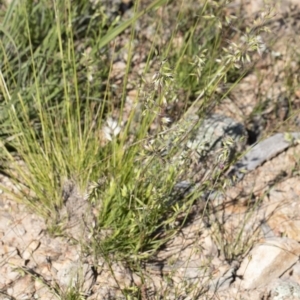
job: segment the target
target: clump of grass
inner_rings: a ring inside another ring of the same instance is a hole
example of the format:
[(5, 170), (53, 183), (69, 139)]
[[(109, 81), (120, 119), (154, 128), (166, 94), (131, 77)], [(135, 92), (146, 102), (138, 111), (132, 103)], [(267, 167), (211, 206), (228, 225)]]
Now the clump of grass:
[[(4, 61), (1, 71), (2, 106), (4, 111), (1, 130), (6, 143), (20, 159), (24, 160), (27, 170), (14, 166), (18, 173), (18, 180), (34, 192), (34, 198), (27, 199), (36, 208), (40, 207), (39, 212), (46, 216), (60, 206), (63, 182), (67, 178), (73, 178), (80, 187), (85, 189), (96, 167), (107, 155), (108, 147), (101, 147), (101, 131), (104, 116), (109, 108), (105, 83), (110, 67), (105, 45), (136, 20), (136, 16), (122, 24), (116, 25), (105, 22), (100, 18), (102, 6), (94, 7), (90, 2), (76, 1), (74, 3), (61, 1), (33, 3), (14, 3), (7, 12), (12, 18), (9, 24), (10, 34), (3, 27), (3, 41), (2, 46)], [(2, 148), (6, 158), (12, 163), (16, 160), (6, 148)], [(26, 28), (24, 34), (20, 35), (20, 27)], [(82, 15), (87, 17), (85, 21), (77, 18)], [(155, 1), (150, 7), (164, 1)]]
[[(122, 95), (115, 101), (109, 71), (114, 60), (109, 44), (127, 28), (131, 29), (127, 49), (131, 49), (134, 43), (136, 22), (153, 9), (172, 10), (171, 6), (163, 6), (166, 1), (156, 0), (144, 10), (139, 10), (137, 0), (134, 17), (123, 23), (117, 18), (110, 23), (102, 6), (94, 6), (86, 1), (43, 1), (38, 3), (32, 2), (14, 4), (9, 11), (11, 21), (5, 21), (2, 33), (8, 44), (1, 43), (3, 62), (0, 75), (1, 105), (6, 115), (1, 117), (2, 157), (9, 162), (4, 168), (20, 186), (19, 198), (45, 217), (56, 216), (58, 208), (62, 206), (62, 195), (65, 180), (72, 179), (83, 192), (90, 186), (88, 197), (92, 205), (98, 210), (96, 224), (93, 234), (93, 243), (86, 247), (107, 258), (124, 259), (132, 262), (151, 257), (183, 225), (175, 226), (177, 216), (183, 213), (187, 215), (192, 204), (202, 193), (207, 186), (207, 182), (194, 193), (180, 197), (182, 201), (174, 203), (174, 186), (188, 167), (173, 159), (183, 150), (180, 145), (188, 133), (183, 129), (175, 129), (172, 144), (165, 133), (174, 131), (174, 127), (170, 127), (171, 118), (167, 114), (170, 108), (180, 104), (183, 109), (176, 114), (181, 115), (189, 108), (194, 107), (198, 115), (203, 116), (223, 97), (218, 94), (220, 88), (227, 84), (229, 90), (233, 83), (228, 82), (229, 73), (238, 70), (239, 78), (243, 76), (251, 59), (249, 55), (259, 47), (258, 35), (261, 27), (257, 25), (253, 30), (245, 31), (243, 41), (226, 43), (223, 37), (224, 29), (228, 31), (235, 18), (224, 14), (225, 1), (219, 4), (207, 1), (195, 11), (191, 22), (186, 22), (190, 10), (182, 2), (182, 10), (174, 17), (169, 42), (162, 44), (154, 41), (149, 50), (141, 83), (137, 85), (138, 95), (126, 119), (123, 118), (128, 78), (131, 73), (132, 54), (129, 50)], [(159, 66), (151, 60), (156, 44), (160, 47)], [(157, 32), (165, 30), (162, 20), (158, 20)], [(182, 37), (182, 43), (177, 47), (173, 47), (176, 37)], [(155, 74), (150, 83), (146, 78), (151, 72)], [(16, 157), (23, 161), (26, 166), (16, 163)], [(25, 30), (24, 35), (19, 32), (21, 25)], [(215, 178), (211, 178), (211, 185), (215, 185)]]

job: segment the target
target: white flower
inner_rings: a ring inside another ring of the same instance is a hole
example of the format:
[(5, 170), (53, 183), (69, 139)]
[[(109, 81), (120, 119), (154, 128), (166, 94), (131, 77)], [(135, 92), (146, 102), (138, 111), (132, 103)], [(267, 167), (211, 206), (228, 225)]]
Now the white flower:
[(119, 126), (117, 121), (110, 117), (109, 117), (106, 122), (107, 125), (103, 128), (103, 131), (105, 136), (107, 140), (112, 141), (113, 137), (117, 136), (120, 132), (121, 131), (121, 127)]
[(88, 73), (87, 76), (88, 81), (91, 82), (93, 81), (93, 75), (90, 73)]
[(264, 42), (262, 37), (260, 35), (256, 37), (257, 46), (257, 50), (259, 54), (260, 55), (261, 55), (265, 52), (267, 51), (267, 46)]
[(172, 119), (168, 117), (162, 117), (161, 121), (162, 121), (163, 124), (167, 124), (171, 123)]

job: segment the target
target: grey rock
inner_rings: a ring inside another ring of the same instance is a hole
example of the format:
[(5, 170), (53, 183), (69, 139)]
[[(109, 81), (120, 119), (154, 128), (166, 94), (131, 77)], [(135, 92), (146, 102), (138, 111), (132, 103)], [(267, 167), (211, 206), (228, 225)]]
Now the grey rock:
[[(231, 118), (220, 114), (213, 114), (208, 118), (202, 120), (196, 115), (192, 114), (183, 118), (179, 123), (172, 127), (168, 139), (168, 150), (175, 146), (182, 150), (172, 159), (178, 162), (178, 160), (183, 160), (184, 164), (189, 163), (189, 158), (193, 155), (192, 152), (196, 153), (196, 159), (198, 162), (195, 169), (190, 165), (190, 176), (184, 180), (177, 183), (174, 188), (176, 192), (182, 195), (193, 191), (196, 186), (191, 183), (190, 178), (194, 179), (203, 176), (203, 172), (211, 171), (209, 166), (214, 166), (216, 163), (220, 154), (220, 150), (225, 146), (228, 152), (228, 156), (227, 161), (231, 161), (235, 154), (244, 150), (246, 146), (247, 138), (247, 131), (243, 124), (237, 122)], [(178, 140), (178, 134), (180, 136), (179, 140), (186, 141), (179, 146), (174, 145), (174, 140)]]
[(294, 132), (290, 133), (278, 133), (262, 141), (253, 146), (243, 158), (235, 164), (232, 171), (240, 180), (244, 174), (255, 169), (266, 161), (271, 159), (275, 156), (287, 149), (290, 146), (297, 140), (300, 138), (300, 132)]
[(196, 134), (194, 140), (198, 142), (200, 147), (202, 147), (209, 152), (213, 150), (220, 149), (226, 139), (231, 139), (233, 143), (233, 147), (232, 148), (236, 147), (240, 149), (244, 147), (246, 143), (247, 132), (245, 128), (242, 124), (237, 122), (229, 117), (217, 114), (213, 114), (210, 118), (204, 119), (202, 123), (200, 123), (200, 127), (196, 130)]
[(212, 154), (216, 150), (220, 149), (227, 141), (231, 141), (230, 149), (239, 151), (245, 147), (247, 139), (247, 132), (243, 124), (237, 122), (231, 118), (223, 115), (213, 114), (208, 118), (202, 120), (196, 115), (192, 114), (184, 117), (170, 129), (169, 133), (167, 136), (168, 144), (168, 148), (177, 147), (183, 150), (187, 148), (196, 150), (200, 155)]
[(300, 286), (298, 283), (288, 280), (276, 279), (271, 282), (267, 287), (269, 299), (276, 300), (300, 299)]

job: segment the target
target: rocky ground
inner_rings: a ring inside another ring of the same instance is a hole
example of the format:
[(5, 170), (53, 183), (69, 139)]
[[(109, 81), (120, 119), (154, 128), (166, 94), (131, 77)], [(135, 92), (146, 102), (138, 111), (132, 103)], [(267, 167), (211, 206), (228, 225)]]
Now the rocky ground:
[[(258, 61), (259, 72), (250, 73), (236, 86), (225, 101), (214, 110), (216, 114), (229, 117), (248, 130), (249, 137), (246, 152), (228, 176), (236, 175), (234, 186), (225, 187), (222, 192), (209, 194), (205, 202), (194, 205), (191, 220), (181, 231), (157, 256), (155, 260), (141, 267), (139, 271), (134, 272), (120, 263), (110, 263), (84, 254), (82, 245), (74, 243), (71, 237), (51, 237), (47, 231), (45, 222), (24, 206), (11, 199), (9, 194), (3, 191), (0, 198), (0, 234), (1, 238), (0, 299), (56, 299), (63, 296), (72, 284), (81, 291), (82, 299), (124, 299), (120, 290), (141, 287), (143, 299), (300, 299), (300, 222), (299, 218), (300, 204), (299, 160), (300, 152), (299, 105), (300, 89), (288, 90), (284, 82), (288, 79), (297, 81), (299, 46), (300, 9), (295, 2), (282, 1), (277, 10), (276, 19), (271, 25), (277, 36), (271, 45), (266, 41), (266, 50)], [(262, 1), (248, 1), (246, 5), (248, 14), (255, 14), (262, 6)], [(70, 197), (66, 204), (82, 201), (79, 206), (69, 205), (78, 212), (85, 205), (83, 197)], [(9, 189), (16, 189), (13, 183), (2, 174), (0, 180)], [(86, 231), (75, 237), (87, 244), (90, 233)], [(83, 224), (75, 224), (69, 232), (71, 236), (77, 235)], [(254, 113), (262, 98), (265, 104), (258, 114)], [(240, 1), (233, 1), (231, 9), (236, 9)], [(121, 63), (113, 68), (123, 71)], [(130, 91), (128, 98), (136, 93)], [(294, 134), (285, 134), (286, 130)], [(74, 214), (79, 218), (81, 213)]]

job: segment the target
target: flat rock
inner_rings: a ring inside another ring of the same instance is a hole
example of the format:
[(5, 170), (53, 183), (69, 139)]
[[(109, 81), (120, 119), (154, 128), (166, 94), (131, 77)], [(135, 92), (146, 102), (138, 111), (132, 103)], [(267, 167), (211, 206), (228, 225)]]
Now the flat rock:
[(243, 278), (241, 282), (241, 287), (245, 289), (254, 289), (259, 287), (268, 285), (273, 280), (280, 277), (284, 272), (297, 262), (300, 254), (300, 244), (291, 239), (274, 237), (266, 240), (264, 243), (256, 245), (251, 251), (247, 257), (245, 257), (237, 274)]
[(287, 149), (290, 146), (297, 140), (300, 138), (300, 132), (293, 132), (291, 133), (278, 133), (258, 143), (251, 148), (241, 160), (237, 162), (233, 168), (235, 174), (240, 178), (242, 178), (244, 174), (255, 169), (266, 161), (271, 159), (275, 156)]
[[(300, 145), (298, 145), (291, 147), (289, 147), (285, 152), (282, 147), (277, 147), (277, 156), (274, 158), (274, 152), (270, 151), (268, 146), (264, 151), (265, 151), (264, 159), (259, 163), (263, 164), (259, 166), (254, 170), (250, 172), (249, 167), (245, 162), (243, 165), (243, 172), (240, 168), (235, 174), (240, 180), (235, 185), (225, 191), (227, 199), (235, 199), (241, 202), (247, 202), (251, 195), (258, 197), (262, 196), (265, 192), (270, 190), (270, 186), (279, 181), (283, 177), (292, 174), (294, 168), (297, 163), (297, 153), (299, 153)], [(258, 156), (250, 154), (251, 150), (250, 149), (248, 159), (250, 155), (255, 161)], [(285, 144), (283, 135), (281, 135), (282, 140), (282, 144)], [(251, 160), (246, 160), (250, 163), (251, 163)], [(263, 147), (259, 148), (263, 150)]]

